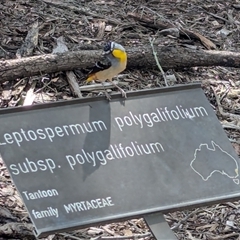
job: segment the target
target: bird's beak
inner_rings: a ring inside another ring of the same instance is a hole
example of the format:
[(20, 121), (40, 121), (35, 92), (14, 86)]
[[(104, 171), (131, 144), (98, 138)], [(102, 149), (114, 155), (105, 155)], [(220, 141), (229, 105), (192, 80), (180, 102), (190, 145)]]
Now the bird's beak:
[(103, 54), (103, 56), (105, 56), (111, 53), (111, 51), (104, 51)]

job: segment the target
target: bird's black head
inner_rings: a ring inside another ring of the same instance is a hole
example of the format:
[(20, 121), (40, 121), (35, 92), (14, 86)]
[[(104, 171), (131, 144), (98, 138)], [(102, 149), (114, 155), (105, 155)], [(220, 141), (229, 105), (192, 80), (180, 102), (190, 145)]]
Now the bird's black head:
[(106, 54), (110, 53), (112, 49), (112, 42), (111, 41), (107, 42), (104, 46), (104, 49), (103, 49)]

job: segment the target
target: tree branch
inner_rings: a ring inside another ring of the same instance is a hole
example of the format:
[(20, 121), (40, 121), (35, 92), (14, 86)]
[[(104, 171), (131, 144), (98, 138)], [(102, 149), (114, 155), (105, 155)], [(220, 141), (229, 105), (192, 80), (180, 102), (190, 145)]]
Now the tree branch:
[[(67, 52), (56, 54), (48, 54), (11, 60), (6, 60), (0, 61), (0, 82), (3, 82), (7, 80), (13, 80), (17, 78), (27, 77), (41, 74), (72, 70), (78, 68), (85, 68), (93, 66), (94, 63), (102, 58), (102, 51), (90, 50), (85, 50), (81, 51)], [(160, 56), (159, 60), (160, 64), (164, 70), (169, 69), (177, 69), (186, 67), (203, 66), (217, 66), (234, 67), (238, 68), (240, 65), (240, 53), (224, 51), (200, 50), (195, 50), (178, 46), (167, 46), (157, 47), (156, 45), (155, 50), (158, 56)], [(128, 55), (128, 68), (158, 68), (152, 52), (151, 46), (140, 46), (142, 47), (126, 48)]]

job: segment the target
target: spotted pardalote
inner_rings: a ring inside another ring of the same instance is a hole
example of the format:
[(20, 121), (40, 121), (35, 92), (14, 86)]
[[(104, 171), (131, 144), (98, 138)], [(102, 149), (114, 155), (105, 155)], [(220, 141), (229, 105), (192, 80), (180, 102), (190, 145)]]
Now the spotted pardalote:
[[(107, 42), (105, 46), (104, 47), (104, 56), (108, 59), (110, 64), (108, 65), (104, 65), (98, 62), (95, 65), (89, 74), (88, 78), (87, 78), (86, 82), (90, 82), (94, 80), (97, 80), (103, 82), (107, 80), (111, 81), (112, 83), (112, 78), (116, 76), (120, 73), (126, 69), (127, 63), (127, 54), (123, 46), (117, 43), (113, 42)], [(123, 96), (126, 97), (126, 93), (120, 87), (113, 83), (122, 93)]]

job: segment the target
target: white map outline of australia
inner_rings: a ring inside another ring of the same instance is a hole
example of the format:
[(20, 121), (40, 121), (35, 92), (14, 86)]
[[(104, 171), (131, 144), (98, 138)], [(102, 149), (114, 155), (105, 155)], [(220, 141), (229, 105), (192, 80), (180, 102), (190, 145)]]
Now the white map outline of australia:
[[(190, 166), (194, 172), (195, 172), (201, 177), (203, 181), (208, 181), (208, 180), (213, 174), (217, 172), (228, 177), (233, 180), (233, 181), (235, 184), (239, 184), (240, 182), (240, 180), (236, 178), (240, 177), (239, 176), (239, 166), (237, 160), (231, 155), (227, 152), (223, 150), (220, 146), (213, 141), (211, 141), (212, 147), (208, 147), (210, 146), (206, 143), (201, 143), (197, 149), (196, 149), (194, 153), (194, 157), (190, 164)], [(201, 151), (203, 147), (205, 147), (210, 151), (216, 151), (216, 147), (222, 151), (222, 152), (226, 154), (235, 162), (236, 166), (235, 171), (236, 175), (235, 176), (231, 176), (224, 171), (225, 170), (220, 170), (216, 169), (211, 172), (207, 177), (205, 177), (193, 167), (193, 164), (194, 162), (197, 158), (197, 153)]]

